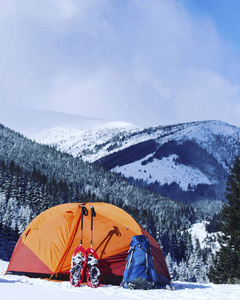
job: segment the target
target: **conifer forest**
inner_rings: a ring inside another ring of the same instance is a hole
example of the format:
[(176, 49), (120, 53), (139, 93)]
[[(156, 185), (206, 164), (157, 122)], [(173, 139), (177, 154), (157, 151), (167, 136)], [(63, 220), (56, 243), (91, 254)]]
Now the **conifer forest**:
[[(0, 124), (0, 259), (9, 260), (16, 242), (20, 235), (31, 220), (44, 210), (56, 205), (69, 202), (107, 202), (118, 206), (126, 211), (145, 229), (157, 240), (161, 247), (173, 280), (197, 282), (209, 282), (208, 272), (214, 264), (216, 253), (215, 246), (217, 242), (216, 232), (219, 231), (219, 214), (204, 216), (203, 213), (189, 204), (170, 199), (152, 191), (148, 188), (131, 184), (126, 178), (113, 172), (107, 171), (100, 166), (91, 164), (83, 161), (79, 158), (75, 158), (71, 155), (57, 150), (53, 147), (39, 144)], [(206, 230), (210, 233), (203, 248), (198, 239), (192, 237), (189, 230), (194, 223), (206, 221)]]

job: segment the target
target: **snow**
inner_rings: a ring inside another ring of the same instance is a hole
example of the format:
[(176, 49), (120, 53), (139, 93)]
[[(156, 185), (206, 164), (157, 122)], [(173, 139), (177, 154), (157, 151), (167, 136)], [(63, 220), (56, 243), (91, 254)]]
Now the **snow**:
[[(0, 111), (0, 119), (4, 120), (7, 126), (20, 130), (23, 134), (39, 143), (51, 145), (64, 152), (71, 154), (76, 157), (81, 157), (84, 161), (93, 162), (103, 157), (113, 153), (127, 148), (133, 145), (150, 140), (155, 140), (160, 146), (172, 140), (181, 143), (187, 140), (194, 140), (209, 152), (213, 154), (220, 163), (227, 169), (227, 158), (221, 157), (226, 151), (216, 144), (216, 136), (221, 136), (223, 140), (221, 143), (225, 147), (224, 139), (228, 140), (232, 146), (239, 138), (240, 132), (240, 128), (235, 127), (219, 121), (210, 121), (179, 124), (168, 126), (160, 126), (153, 128), (139, 128), (131, 123), (123, 122), (111, 122), (107, 120), (94, 119), (54, 112), (37, 110), (26, 110), (13, 108), (2, 116)], [(113, 171), (121, 173), (125, 176), (144, 180), (148, 184), (158, 181), (161, 185), (175, 182), (181, 187), (183, 191), (187, 191), (190, 183), (192, 191), (200, 184), (204, 184), (211, 185), (216, 183), (198, 169), (175, 163), (176, 157), (172, 156), (159, 160), (155, 159), (146, 165), (141, 164), (147, 157), (143, 159), (121, 167), (116, 167)], [(21, 124), (25, 124), (23, 129)], [(218, 147), (218, 151), (213, 150)], [(17, 117), (13, 118), (14, 113)]]
[(196, 223), (192, 225), (192, 226), (189, 230), (190, 234), (191, 233), (193, 240), (196, 238), (198, 238), (200, 243), (201, 248), (204, 248), (205, 244), (204, 242), (207, 236), (207, 232), (205, 228), (206, 222), (199, 222), (201, 223)]
[(95, 126), (100, 126), (110, 121), (101, 119), (84, 117), (82, 116), (45, 110), (25, 108), (21, 107), (9, 106), (2, 106), (0, 112), (0, 123), (14, 130), (22, 133), (27, 137), (32, 138), (36, 135), (44, 132), (56, 127), (67, 126), (76, 126), (79, 128), (91, 128)]
[(0, 299), (9, 300), (47, 300), (53, 299), (64, 300), (69, 299), (73, 300), (77, 299), (98, 300), (109, 300), (116, 299), (121, 300), (125, 299), (134, 300), (142, 300), (169, 299), (186, 300), (190, 299), (199, 300), (213, 299), (224, 300), (226, 299), (231, 300), (239, 299), (240, 291), (240, 285), (226, 285), (204, 284), (180, 282), (172, 283), (176, 290), (170, 291), (165, 289), (145, 291), (143, 290), (126, 290), (118, 286), (104, 285), (96, 289), (92, 289), (85, 285), (75, 288), (69, 282), (51, 281), (38, 278), (29, 278), (25, 276), (8, 275), (4, 275), (8, 262), (0, 260)]
[(106, 150), (104, 147), (104, 153), (102, 150), (103, 146), (101, 145), (106, 143), (117, 135), (119, 134), (123, 134), (127, 131), (129, 132), (135, 128), (135, 125), (125, 122), (106, 122), (102, 124), (95, 126), (90, 126), (86, 128), (82, 126), (81, 121), (79, 125), (72, 125), (58, 126), (54, 127), (42, 132), (36, 133), (32, 135), (28, 135), (28, 137), (33, 139), (39, 143), (51, 145), (55, 145), (61, 151), (69, 153), (76, 157), (83, 154), (81, 152), (86, 152), (82, 158), (86, 161), (90, 161), (91, 162), (100, 158), (106, 154)]
[(197, 186), (199, 183), (204, 184), (211, 185), (212, 183), (199, 169), (195, 168), (181, 164), (175, 162), (178, 156), (174, 154), (167, 157), (162, 158), (161, 160), (155, 159), (150, 163), (142, 165), (142, 162), (147, 160), (152, 154), (138, 161), (119, 167), (116, 167), (112, 170), (122, 174), (126, 177), (133, 177), (136, 179), (142, 179), (148, 183), (148, 184), (153, 183), (156, 181), (160, 183), (161, 185), (168, 184), (175, 182), (181, 187), (183, 191), (187, 191), (189, 183), (189, 178), (191, 178), (191, 187)]
[(210, 248), (210, 242), (211, 244), (211, 248), (213, 252), (219, 250), (219, 244), (217, 240), (217, 235), (222, 233), (218, 232), (212, 233), (208, 233), (206, 230), (206, 225), (208, 222), (206, 221), (202, 221), (204, 222), (198, 222), (192, 225), (192, 227), (188, 230), (192, 237), (192, 240), (194, 247), (196, 243), (196, 237), (199, 241), (201, 249), (205, 249), (204, 248), (209, 246)]
[[(85, 161), (92, 163), (103, 157), (146, 141), (154, 140), (160, 147), (170, 141), (175, 141), (180, 144), (187, 140), (191, 140), (198, 143), (218, 160), (227, 171), (232, 158), (229, 154), (228, 149), (232, 152), (233, 149), (237, 153), (239, 145), (240, 128), (232, 126), (218, 120), (186, 123), (166, 126), (161, 126), (146, 128), (140, 128), (133, 124), (121, 121), (114, 122), (107, 120), (97, 119), (49, 111), (10, 107), (2, 107), (0, 111), (0, 123), (22, 133), (27, 137), (39, 143), (50, 145), (63, 152), (71, 154), (75, 157), (79, 157)], [(216, 183), (212, 175), (202, 173), (199, 169), (176, 163), (176, 155), (171, 155), (160, 160), (154, 159), (147, 164), (142, 165), (143, 160), (147, 160), (148, 156), (143, 159), (130, 164), (115, 168), (114, 171), (121, 173), (125, 176), (144, 180), (148, 184), (158, 182), (162, 185), (176, 182), (183, 191), (188, 191), (189, 186), (193, 192), (199, 184), (212, 185)], [(149, 156), (155, 156), (153, 151)]]

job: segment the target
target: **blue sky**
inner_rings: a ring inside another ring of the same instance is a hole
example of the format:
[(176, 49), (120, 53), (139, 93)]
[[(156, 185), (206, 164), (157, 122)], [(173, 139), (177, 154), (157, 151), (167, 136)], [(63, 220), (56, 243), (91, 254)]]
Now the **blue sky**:
[(0, 105), (14, 105), (58, 111), (92, 117), (126, 121), (145, 126), (150, 126), (200, 120), (218, 119), (240, 127), (240, 34), (238, 16), (240, 1), (234, 0), (81, 0), (0, 0)]
[(214, 23), (220, 35), (225, 39), (237, 47), (239, 47), (240, 29), (239, 15), (240, 5), (240, 0), (179, 0), (189, 12), (198, 18), (210, 18)]
[[(218, 34), (228, 46), (232, 48), (232, 55), (240, 56), (240, 22), (239, 18), (240, 6), (240, 0), (179, 0), (184, 6), (189, 13), (194, 17), (198, 19), (208, 19), (213, 23), (216, 28)], [(226, 69), (226, 74), (238, 83), (238, 79), (236, 75), (230, 71), (228, 75), (227, 70)], [(239, 64), (236, 64), (236, 70), (239, 66)]]

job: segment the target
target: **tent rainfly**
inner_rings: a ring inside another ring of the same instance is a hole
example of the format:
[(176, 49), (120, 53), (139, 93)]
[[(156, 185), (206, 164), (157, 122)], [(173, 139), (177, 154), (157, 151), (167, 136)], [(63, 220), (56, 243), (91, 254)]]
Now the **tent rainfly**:
[[(16, 245), (9, 263), (6, 274), (23, 274), (34, 277), (50, 278), (50, 277), (62, 279), (69, 278), (69, 271), (71, 267), (71, 257), (76, 247), (80, 244), (81, 226), (81, 203), (66, 203), (50, 208), (38, 215), (27, 227), (20, 237)], [(101, 283), (119, 284), (121, 282), (126, 263), (126, 259), (131, 241), (133, 236), (142, 234), (148, 237), (151, 245), (151, 250), (153, 257), (154, 269), (159, 276), (163, 276), (170, 281), (170, 275), (161, 249), (153, 237), (148, 233), (127, 213), (123, 210), (113, 205), (105, 203), (83, 203), (89, 212), (90, 206), (94, 206), (96, 214), (94, 221), (93, 237), (94, 245), (93, 247), (99, 258), (99, 268), (101, 272)], [(83, 247), (86, 249), (90, 247), (90, 234), (91, 222), (90, 213), (88, 216), (84, 216), (83, 241)]]

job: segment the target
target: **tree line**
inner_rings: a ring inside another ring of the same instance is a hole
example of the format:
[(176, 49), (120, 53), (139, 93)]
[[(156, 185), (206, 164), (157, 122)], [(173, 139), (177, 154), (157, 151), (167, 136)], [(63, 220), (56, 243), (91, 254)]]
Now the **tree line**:
[[(91, 165), (60, 151), (48, 146), (38, 144), (25, 138), (21, 135), (10, 130), (4, 126), (0, 126), (0, 226), (1, 258), (9, 259), (16, 241), (19, 235), (33, 218), (44, 210), (55, 205), (68, 202), (108, 202), (122, 208), (134, 217), (136, 221), (154, 237), (161, 246), (165, 255), (169, 261), (169, 267), (175, 279), (179, 279), (181, 273), (179, 268), (191, 270), (185, 278), (197, 281), (205, 280), (207, 270), (200, 274), (191, 275), (194, 271), (194, 264), (203, 265), (212, 256), (204, 251), (195, 248), (191, 242), (191, 237), (187, 230), (197, 219), (195, 210), (189, 205), (165, 198), (144, 187), (140, 188), (132, 185), (120, 175), (105, 171), (102, 167)], [(190, 254), (197, 253), (197, 258)]]

